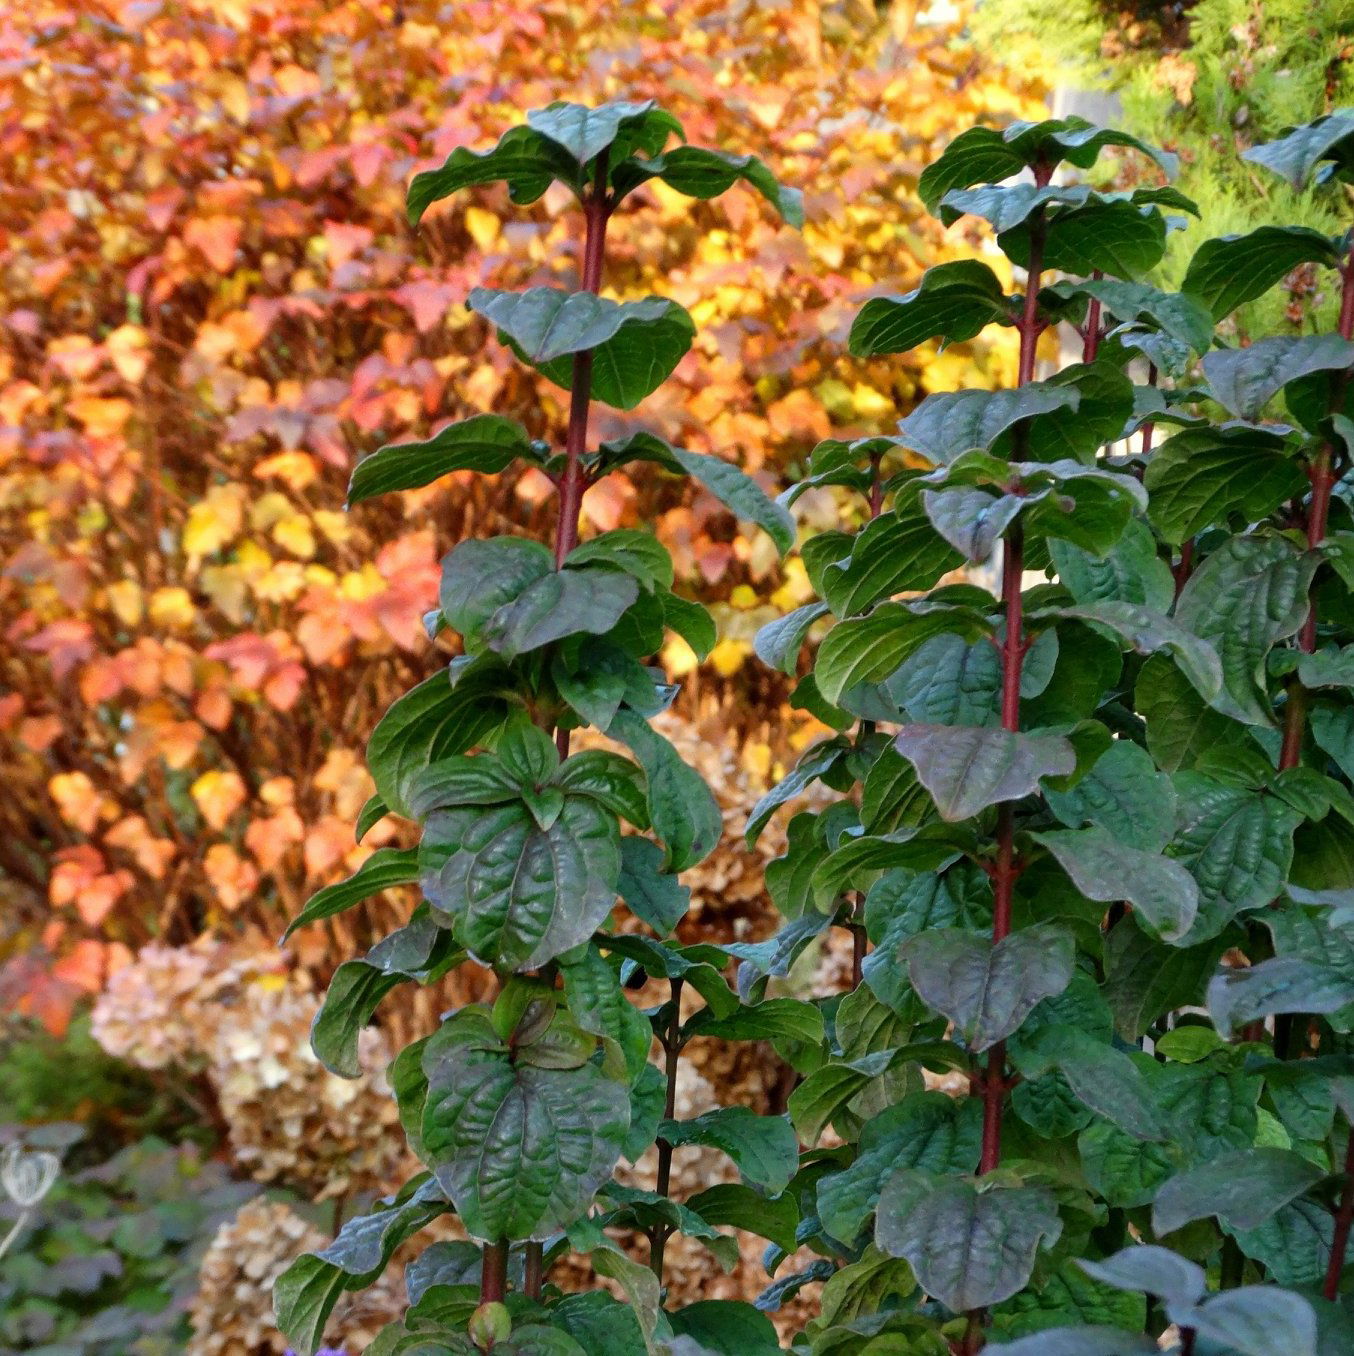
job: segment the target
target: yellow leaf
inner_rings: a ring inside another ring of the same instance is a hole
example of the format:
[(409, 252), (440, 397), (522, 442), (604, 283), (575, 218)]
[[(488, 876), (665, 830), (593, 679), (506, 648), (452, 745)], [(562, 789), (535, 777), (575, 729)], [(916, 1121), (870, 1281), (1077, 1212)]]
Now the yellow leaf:
[(135, 580), (121, 580), (108, 585), (105, 592), (108, 604), (118, 619), (127, 627), (135, 626), (140, 620), (143, 614), (143, 598), (141, 586)]
[(302, 514), (293, 514), (276, 523), (272, 530), (272, 538), (285, 549), (302, 559), (308, 559), (315, 554), (315, 540), (312, 524), (309, 518)]
[(717, 644), (709, 656), (709, 662), (722, 677), (730, 677), (740, 669), (751, 651), (751, 646), (748, 642), (726, 637)]
[(244, 489), (236, 484), (213, 486), (202, 499), (192, 505), (181, 536), (181, 544), (186, 555), (195, 560), (217, 553), (238, 535), (243, 525), (244, 511)]
[(212, 770), (201, 775), (191, 786), (190, 794), (204, 819), (212, 829), (221, 830), (246, 801), (247, 793), (243, 781), (234, 771)]
[(465, 226), (478, 248), (483, 251), (488, 250), (498, 239), (501, 229), (501, 221), (497, 215), (484, 209), (472, 206), (466, 209), (464, 215)]
[(196, 609), (189, 591), (181, 587), (165, 587), (156, 590), (151, 596), (149, 606), (149, 616), (155, 625), (173, 629), (185, 629), (192, 625), (196, 617)]

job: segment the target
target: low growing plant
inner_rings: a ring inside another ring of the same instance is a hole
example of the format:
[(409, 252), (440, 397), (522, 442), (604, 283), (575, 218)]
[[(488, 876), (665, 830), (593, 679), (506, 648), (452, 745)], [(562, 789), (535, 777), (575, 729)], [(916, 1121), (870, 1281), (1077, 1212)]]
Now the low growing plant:
[[(1181, 1356), (1314, 1356), (1354, 1349), (1345, 1283), (1354, 1206), (1354, 605), (1354, 261), (1349, 240), (1280, 225), (1202, 245), (1178, 294), (1145, 283), (1191, 203), (1167, 184), (1114, 191), (1084, 178), (1113, 147), (1172, 171), (1172, 158), (1124, 134), (1069, 118), (969, 130), (920, 176), (919, 195), (944, 221), (985, 220), (1023, 289), (978, 257), (935, 266), (911, 293), (868, 300), (850, 332), (853, 353), (872, 360), (1009, 326), (1019, 339), (1016, 385), (927, 396), (890, 435), (825, 442), (778, 506), (731, 466), (638, 432), (592, 449), (586, 432), (591, 397), (628, 409), (658, 384), (691, 342), (686, 312), (663, 299), (618, 303), (600, 297), (606, 218), (646, 178), (703, 198), (745, 179), (790, 218), (798, 207), (758, 161), (665, 144), (680, 128), (648, 103), (543, 109), (483, 155), (461, 150), (410, 187), (411, 216), (460, 187), (501, 180), (525, 203), (559, 180), (575, 191), (586, 223), (580, 291), (472, 292), (470, 304), (527, 363), (572, 392), (568, 442), (561, 455), (487, 414), (359, 463), (350, 498), (421, 485), (451, 469), (537, 465), (559, 489), (555, 550), (516, 538), (461, 543), (448, 557), (430, 633), (458, 632), (465, 652), (390, 709), (368, 748), (378, 794), (358, 832), (389, 812), (420, 822), (419, 848), (384, 851), (309, 903), (297, 923), (319, 920), (388, 885), (418, 881), (424, 897), (406, 928), (338, 971), (312, 1040), (329, 1067), (350, 1070), (356, 1036), (386, 992), (475, 958), (498, 976), (496, 1001), (455, 1012), (391, 1065), (405, 1130), (429, 1170), (282, 1277), (278, 1318), (299, 1350), (314, 1350), (338, 1294), (368, 1284), (417, 1228), (454, 1210), (476, 1243), (435, 1243), (408, 1268), (411, 1307), (370, 1352), (772, 1352), (782, 1349), (763, 1312), (821, 1281), (820, 1309), (790, 1346), (807, 1355), (1116, 1356), (1174, 1345)], [(639, 462), (694, 476), (786, 548), (794, 536), (786, 507), (811, 485), (859, 494), (858, 526), (805, 541), (802, 560), (820, 598), (763, 630), (758, 654), (798, 679), (793, 700), (833, 729), (749, 815), (750, 834), (816, 782), (841, 797), (796, 814), (766, 882), (786, 924), (763, 942), (684, 946), (672, 937), (687, 902), (677, 874), (713, 847), (721, 826), (705, 789), (647, 723), (673, 692), (648, 663), (670, 626), (703, 653), (714, 639), (704, 612), (673, 595), (667, 555), (642, 531), (578, 539), (578, 501), (589, 482)], [(673, 1119), (677, 1060), (695, 1037), (767, 1041), (798, 1075), (786, 1118), (726, 1107), (686, 1123)], [(729, 1303), (663, 1308), (663, 1244), (678, 1229), (731, 1256), (730, 1227), (761, 1234), (773, 1283), (753, 1307)], [(1340, 271), (1340, 331), (1229, 346), (1228, 316), (1300, 264)], [(1250, 154), (1297, 184), (1354, 180), (1354, 115), (1333, 114)], [(795, 959), (837, 926), (851, 934), (851, 989), (811, 1002), (778, 993)], [(670, 1200), (672, 1153), (692, 1143), (728, 1152), (744, 1182)], [(561, 1294), (546, 1273), (570, 1249), (628, 1293)], [(658, 1142), (657, 1191), (620, 1185), (612, 1170)], [(1040, 378), (1056, 330), (1077, 335), (1079, 358)], [(623, 1254), (607, 1228), (648, 1234), (648, 1268)], [(584, 724), (632, 752), (570, 748)], [(952, 577), (997, 558), (997, 589)], [(666, 1000), (642, 1012), (627, 993), (659, 980)]]

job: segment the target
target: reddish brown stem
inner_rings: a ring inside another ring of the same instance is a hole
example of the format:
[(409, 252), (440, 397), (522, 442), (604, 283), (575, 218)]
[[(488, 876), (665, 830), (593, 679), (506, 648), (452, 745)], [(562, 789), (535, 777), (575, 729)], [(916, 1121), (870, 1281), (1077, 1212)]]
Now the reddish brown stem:
[[(582, 497), (587, 485), (582, 461), (586, 448), (591, 397), (592, 352), (575, 354), (571, 386), (570, 410), (566, 438), (566, 464), (559, 483), (559, 516), (555, 550), (557, 568), (577, 544)], [(581, 283), (584, 291), (596, 293), (600, 290), (606, 229), (610, 208), (607, 192), (607, 156), (604, 151), (597, 159), (593, 190), (584, 201), (586, 229)]]
[[(1151, 450), (1154, 427), (1153, 421), (1148, 421), (1141, 427), (1141, 452), (1144, 456)], [(1155, 364), (1149, 364), (1147, 385), (1155, 387), (1158, 381), (1158, 372)]]
[(528, 1297), (539, 1300), (542, 1292), (544, 1276), (543, 1255), (543, 1245), (539, 1242), (527, 1242), (525, 1251), (524, 1291)]
[(483, 1259), (480, 1298), (480, 1303), (502, 1302), (506, 1292), (507, 1268), (509, 1248), (507, 1240), (501, 1240), (497, 1243), (486, 1244), (483, 1250)]
[(1326, 1299), (1333, 1302), (1337, 1299), (1352, 1225), (1354, 1225), (1354, 1126), (1352, 1126), (1348, 1137), (1344, 1166), (1345, 1179), (1336, 1212), (1331, 1254), (1324, 1283), (1323, 1292)]
[(1174, 597), (1178, 600), (1181, 593), (1192, 572), (1195, 547), (1194, 539), (1190, 538), (1182, 544), (1179, 562), (1172, 571), (1174, 580)]
[[(1098, 299), (1093, 298), (1089, 303), (1083, 338), (1083, 362), (1090, 364), (1096, 361), (1101, 334), (1102, 307)], [(1100, 270), (1096, 270), (1093, 275), (1094, 280), (1099, 280), (1104, 276)]]
[[(665, 1057), (666, 1088), (664, 1118), (670, 1120), (675, 1117), (677, 1077), (681, 1047), (681, 997), (684, 981), (678, 978), (670, 981), (671, 1010), (666, 1034), (662, 1041)], [(661, 1136), (657, 1141), (658, 1162), (655, 1190), (661, 1196), (668, 1196), (670, 1186), (673, 1145)], [(663, 1278), (664, 1251), (668, 1235), (667, 1227), (661, 1224), (655, 1226), (650, 1235), (650, 1266), (661, 1285)]]

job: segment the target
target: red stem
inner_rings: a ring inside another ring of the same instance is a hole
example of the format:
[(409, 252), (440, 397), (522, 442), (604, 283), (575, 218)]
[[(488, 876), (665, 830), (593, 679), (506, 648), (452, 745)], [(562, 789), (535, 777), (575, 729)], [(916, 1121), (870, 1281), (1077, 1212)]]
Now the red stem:
[[(566, 466), (559, 485), (559, 515), (554, 559), (558, 568), (577, 543), (582, 496), (587, 486), (582, 460), (586, 447), (591, 395), (592, 352), (575, 354), (571, 386), (570, 412), (566, 438)], [(597, 159), (594, 188), (583, 203), (586, 225), (581, 289), (595, 294), (600, 290), (606, 229), (610, 208), (606, 190), (607, 174), (607, 156), (604, 151)]]
[[(1088, 364), (1096, 361), (1101, 335), (1101, 327), (1102, 309), (1100, 301), (1093, 297), (1089, 304), (1083, 337), (1083, 362)], [(1098, 281), (1104, 276), (1100, 270), (1095, 270), (1092, 277)]]
[(509, 1246), (506, 1239), (492, 1244), (486, 1244), (483, 1250), (482, 1276), (480, 1294), (480, 1303), (502, 1302), (506, 1292), (507, 1269)]
[(529, 1298), (539, 1299), (542, 1292), (544, 1276), (543, 1255), (543, 1244), (539, 1242), (528, 1242), (525, 1251), (524, 1291)]
[[(671, 1011), (667, 1033), (662, 1042), (665, 1055), (666, 1088), (664, 1118), (673, 1119), (675, 1115), (676, 1085), (681, 1046), (681, 998), (684, 982), (681, 978), (670, 980)], [(658, 1164), (655, 1190), (661, 1196), (669, 1195), (673, 1145), (661, 1136), (657, 1141)], [(665, 1247), (669, 1232), (667, 1226), (659, 1224), (655, 1226), (650, 1235), (650, 1267), (662, 1285)]]
[[(1023, 536), (1018, 520), (1003, 540), (1002, 592), (1005, 612), (1005, 636), (1001, 647), (1002, 669), (1002, 728), (1013, 733), (1019, 730), (1020, 679), (1024, 655), (1022, 596), (1023, 564)], [(1040, 284), (1045, 230), (1041, 218), (1032, 222), (1023, 314), (1017, 326), (1020, 335), (1019, 384), (1023, 386), (1034, 379), (1038, 339), (1043, 327), (1038, 315), (1037, 298)], [(1008, 802), (998, 809), (997, 856), (991, 872), (994, 882), (993, 944), (1001, 942), (1010, 932), (1013, 891), (1018, 872), (1014, 846), (1014, 813)], [(1007, 1086), (1004, 1042), (991, 1048), (981, 1083), (984, 1112), (980, 1172), (987, 1173), (999, 1167), (1001, 1152), (1001, 1117)], [(1043, 167), (1035, 167), (1036, 183), (1048, 183), (1049, 171)]]
[(1354, 1221), (1354, 1127), (1351, 1128), (1347, 1144), (1344, 1167), (1345, 1179), (1336, 1213), (1331, 1254), (1323, 1289), (1324, 1297), (1333, 1303), (1338, 1297), (1340, 1280), (1345, 1266), (1345, 1258), (1352, 1225)]

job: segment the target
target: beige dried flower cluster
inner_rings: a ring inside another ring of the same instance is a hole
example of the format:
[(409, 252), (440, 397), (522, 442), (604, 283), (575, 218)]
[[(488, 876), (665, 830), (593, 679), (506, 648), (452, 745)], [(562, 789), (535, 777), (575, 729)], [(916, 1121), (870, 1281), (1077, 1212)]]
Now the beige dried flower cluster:
[[(274, 1325), (272, 1289), (275, 1280), (300, 1253), (326, 1246), (330, 1240), (287, 1205), (260, 1197), (244, 1205), (232, 1220), (221, 1226), (205, 1253), (190, 1313), (194, 1333), (185, 1356), (282, 1356), (288, 1345)], [(326, 1333), (349, 1352), (362, 1351), (382, 1327), (402, 1311), (406, 1297), (396, 1269), (391, 1271), (368, 1290), (338, 1305)]]
[(310, 1049), (309, 1029), (320, 1002), (304, 972), (290, 972), (277, 952), (236, 953), (224, 943), (206, 939), (187, 948), (148, 946), (112, 979), (94, 1007), (92, 1030), (102, 1046), (112, 1054), (149, 1069), (177, 1065), (205, 1075), (219, 1107), (238, 1169), (261, 1182), (287, 1185), (313, 1198), (342, 1197), (358, 1191), (394, 1189), (407, 1176), (409, 1159), (385, 1073), (390, 1054), (385, 1038), (375, 1028), (363, 1031), (358, 1049), (364, 1074), (355, 1081), (336, 1077), (323, 1068)]

